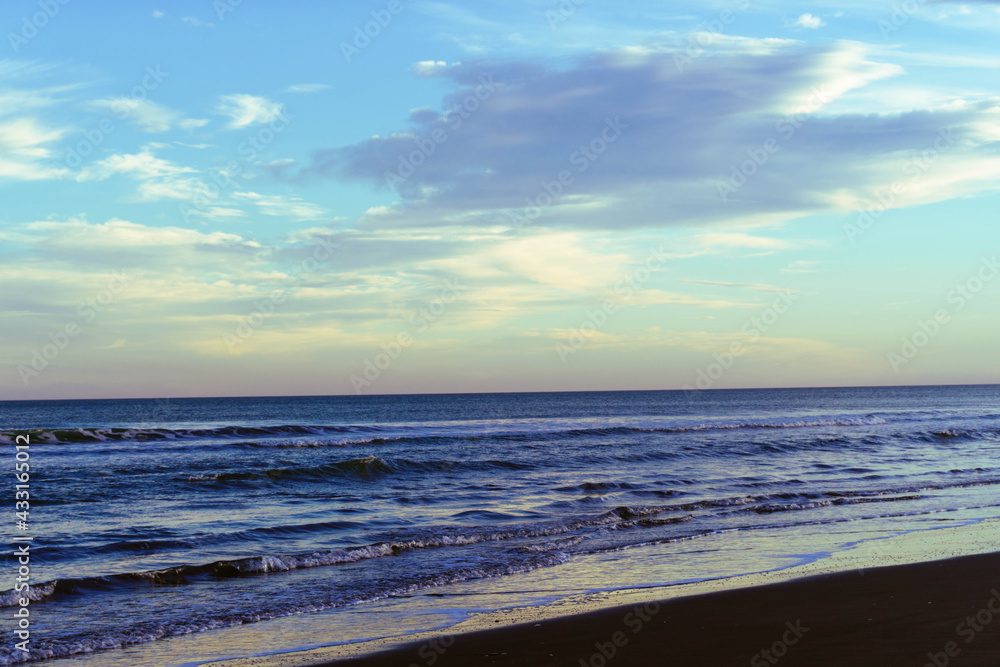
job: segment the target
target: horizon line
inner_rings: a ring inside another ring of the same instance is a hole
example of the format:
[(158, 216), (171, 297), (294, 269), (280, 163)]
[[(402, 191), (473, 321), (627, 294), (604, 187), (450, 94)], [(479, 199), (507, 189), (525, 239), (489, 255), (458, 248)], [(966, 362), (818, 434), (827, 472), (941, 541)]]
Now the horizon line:
[(91, 401), (124, 401), (177, 400), (295, 398), (363, 398), (386, 397), (447, 396), (531, 394), (604, 393), (693, 392), (698, 393), (736, 391), (771, 391), (835, 389), (887, 389), (910, 388), (981, 387), (1000, 386), (1000, 382), (991, 383), (915, 384), (893, 385), (834, 385), (812, 386), (746, 387), (696, 389), (615, 389), (605, 390), (595, 389), (577, 390), (511, 391), (421, 392), (355, 394), (296, 394), (250, 395), (121, 397), (14, 399), (0, 399), (0, 404), (16, 402)]

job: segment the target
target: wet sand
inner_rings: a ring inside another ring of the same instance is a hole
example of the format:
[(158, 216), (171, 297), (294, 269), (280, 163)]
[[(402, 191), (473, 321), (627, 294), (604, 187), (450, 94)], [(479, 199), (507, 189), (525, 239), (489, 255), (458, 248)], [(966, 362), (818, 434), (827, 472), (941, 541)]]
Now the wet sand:
[(208, 667), (302, 667), (320, 665), (435, 667), (454, 665), (564, 665), (579, 666), (650, 665), (820, 665), (904, 665), (937, 667), (1000, 664), (1000, 519), (975, 524), (907, 533), (872, 541), (786, 569), (671, 586), (620, 590), (574, 596), (545, 605), (512, 608), (475, 615), (449, 629), (408, 635), (394, 634), (370, 641), (346, 643), (336, 636), (316, 637), (315, 648), (288, 652), (269, 652), (267, 634), (258, 635), (256, 655), (204, 663)]
[(605, 609), (589, 613), (434, 639), (363, 657), (317, 664), (369, 666), (387, 666), (564, 665), (600, 667), (604, 665), (788, 665), (844, 667), (850, 665), (933, 665), (1000, 665), (1000, 554), (987, 554), (936, 561), (814, 576), (780, 583)]

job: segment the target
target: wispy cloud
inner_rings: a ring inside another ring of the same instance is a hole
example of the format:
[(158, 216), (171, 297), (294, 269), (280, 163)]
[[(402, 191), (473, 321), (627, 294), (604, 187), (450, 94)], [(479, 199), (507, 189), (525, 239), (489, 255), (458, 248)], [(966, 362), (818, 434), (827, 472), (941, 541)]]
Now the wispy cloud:
[(181, 18), (181, 21), (195, 27), (205, 27), (214, 28), (215, 26), (213, 23), (204, 21), (195, 17), (186, 16)]
[(200, 128), (208, 125), (210, 121), (208, 119), (186, 118), (178, 122), (179, 127), (190, 130)]
[(31, 232), (45, 232), (46, 236), (44, 243), (48, 247), (81, 248), (156, 248), (173, 247), (206, 248), (210, 247), (227, 248), (260, 248), (258, 243), (244, 239), (236, 234), (220, 232), (205, 232), (179, 227), (155, 227), (118, 219), (111, 219), (104, 223), (91, 223), (81, 219), (65, 221), (50, 221), (29, 223), (24, 227)]
[(320, 207), (305, 201), (298, 197), (287, 195), (264, 195), (253, 192), (237, 192), (232, 195), (234, 199), (246, 201), (255, 204), (262, 213), (266, 215), (286, 217), (298, 220), (312, 220), (319, 219), (325, 216), (325, 211)]
[(150, 201), (169, 199), (191, 201), (198, 197), (210, 197), (211, 193), (207, 185), (200, 179), (189, 174), (198, 173), (196, 169), (179, 165), (154, 155), (152, 146), (146, 145), (139, 152), (128, 154), (115, 154), (86, 166), (75, 176), (78, 181), (106, 180), (116, 175), (125, 175), (139, 182), (137, 194), (141, 200)]
[(283, 91), (287, 93), (319, 93), (332, 88), (329, 84), (319, 83), (306, 83), (304, 84), (295, 84), (289, 86)]
[(791, 292), (796, 294), (797, 290), (760, 283), (736, 283), (720, 281), (686, 279), (681, 282), (715, 287), (719, 287), (745, 289), (756, 291), (774, 293), (780, 292), (785, 293)]
[(786, 273), (797, 274), (814, 273), (818, 271), (823, 262), (812, 260), (795, 260), (786, 267), (782, 268), (781, 272)]
[(422, 77), (431, 77), (440, 75), (449, 67), (445, 61), (422, 61), (415, 64), (412, 69), (415, 74)]
[(809, 13), (804, 13), (797, 18), (794, 25), (810, 29), (817, 29), (827, 24), (820, 18)]
[(64, 136), (65, 131), (44, 126), (38, 121), (28, 116), (0, 122), (0, 179), (6, 178), (14, 180), (39, 180), (60, 178), (68, 174), (68, 170), (51, 166), (48, 162), (53, 156), (52, 144)]
[(227, 116), (231, 119), (229, 125), (230, 129), (239, 129), (253, 125), (267, 123), (280, 117), (282, 113), (282, 104), (271, 101), (263, 97), (246, 94), (221, 95), (214, 111), (220, 115)]
[(166, 160), (154, 156), (151, 149), (147, 147), (134, 154), (115, 154), (86, 167), (80, 174), (77, 180), (83, 181), (90, 180), (102, 180), (116, 174), (124, 174), (133, 176), (140, 179), (147, 179), (167, 177), (197, 171), (193, 169), (176, 165)]
[(787, 250), (796, 247), (791, 242), (782, 239), (758, 236), (740, 232), (714, 232), (696, 236), (697, 240), (707, 248), (716, 250), (721, 249), (736, 248), (769, 251)]
[(93, 108), (110, 111), (133, 122), (142, 132), (155, 133), (166, 132), (183, 121), (180, 113), (149, 100), (129, 97), (118, 97), (96, 100), (88, 105)]

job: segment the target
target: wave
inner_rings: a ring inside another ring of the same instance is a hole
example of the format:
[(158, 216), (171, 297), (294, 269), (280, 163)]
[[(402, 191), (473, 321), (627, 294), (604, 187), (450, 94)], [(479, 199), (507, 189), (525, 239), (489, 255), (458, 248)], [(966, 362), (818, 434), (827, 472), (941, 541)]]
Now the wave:
[[(533, 570), (566, 561), (572, 552), (597, 553), (671, 541), (690, 540), (719, 532), (699, 524), (700, 510), (716, 508), (764, 514), (801, 511), (842, 504), (896, 502), (920, 499), (920, 494), (899, 495), (893, 488), (867, 491), (839, 491), (789, 492), (706, 499), (674, 505), (619, 506), (588, 517), (498, 529), (481, 529), (462, 527), (438, 528), (437, 533), (366, 545), (295, 554), (263, 555), (198, 564), (187, 564), (157, 570), (55, 580), (33, 586), (29, 591), (33, 601), (43, 604), (59, 596), (78, 596), (151, 586), (185, 586), (204, 580), (260, 576), (301, 569), (349, 564), (421, 550), (520, 539), (527, 541), (504, 551), (510, 559), (445, 571), (409, 573), (410, 581), (380, 580), (370, 587), (294, 601), (263, 609), (235, 609), (206, 615), (184, 625), (152, 619), (99, 635), (82, 635), (41, 642), (32, 650), (32, 659), (58, 657), (147, 642), (156, 639), (334, 607), (394, 595), (402, 595), (426, 587)], [(618, 542), (613, 546), (601, 539), (587, 546), (592, 533), (575, 532), (588, 526), (600, 531), (640, 531), (626, 543)], [(0, 592), (0, 606), (14, 606), (21, 595), (11, 590)], [(323, 529), (327, 524), (310, 524), (302, 526), (274, 527), (274, 531)], [(14, 653), (0, 652), (0, 664), (11, 664), (19, 659)], [(657, 530), (694, 523), (693, 527), (665, 533)], [(768, 526), (754, 525), (725, 530), (755, 530)], [(971, 484), (996, 483), (1000, 480), (980, 480)], [(539, 560), (519, 560), (518, 554)], [(576, 490), (587, 492), (584, 483)]]
[(852, 426), (877, 425), (889, 423), (883, 418), (873, 415), (868, 415), (863, 417), (851, 418), (823, 419), (767, 422), (768, 421), (722, 422), (712, 422), (672, 426), (627, 426), (591, 429), (574, 429), (566, 432), (573, 435), (606, 434), (616, 434), (642, 432), (680, 433), (719, 430), (790, 429), (829, 426)]
[[(499, 529), (485, 528), (443, 528), (437, 533), (355, 547), (340, 548), (299, 554), (269, 555), (217, 561), (206, 564), (187, 564), (156, 570), (115, 574), (93, 577), (61, 579), (38, 585), (45, 597), (85, 593), (89, 591), (149, 585), (182, 585), (205, 577), (231, 578), (358, 562), (422, 549), (472, 545), (482, 543), (560, 535), (589, 526), (604, 526), (617, 523), (627, 527), (634, 525), (654, 526), (647, 521), (650, 516), (672, 511), (672, 507), (631, 507), (621, 506), (595, 516), (565, 521), (554, 521)], [(12, 590), (0, 592), (0, 606), (12, 606), (17, 602)], [(657, 520), (656, 525), (689, 521), (692, 516)]]
[(286, 538), (334, 533), (347, 530), (357, 530), (364, 527), (363, 523), (355, 521), (325, 521), (312, 523), (267, 526), (232, 532), (212, 533), (167, 539), (150, 537), (145, 539), (116, 540), (99, 546), (86, 548), (75, 547), (67, 552), (57, 547), (48, 548), (49, 559), (58, 560), (64, 557), (76, 557), (82, 552), (95, 555), (112, 554), (148, 554), (161, 551), (191, 549), (212, 544), (221, 544), (233, 542), (256, 542), (265, 541), (275, 538)]
[[(425, 547), (465, 545), (483, 541), (552, 536), (594, 526), (618, 530), (662, 526), (677, 522), (674, 518), (639, 521), (657, 514), (688, 515), (696, 512), (697, 518), (711, 521), (711, 514), (790, 512), (853, 504), (918, 500), (922, 494), (943, 490), (1000, 485), (995, 468), (980, 467), (948, 471), (956, 476), (952, 482), (940, 479), (893, 484), (889, 482), (872, 489), (818, 489), (799, 479), (782, 480), (783, 491), (767, 492), (773, 481), (761, 481), (740, 485), (756, 489), (749, 494), (684, 500), (691, 492), (683, 490), (692, 480), (671, 480), (661, 489), (649, 489), (622, 481), (585, 482), (552, 490), (573, 495), (565, 500), (555, 500), (539, 510), (572, 516), (617, 497), (626, 502), (661, 501), (651, 505), (617, 507), (596, 516), (547, 521), (490, 531), (499, 521), (508, 524), (524, 517), (478, 509), (456, 511), (449, 517), (463, 525), (443, 530), (467, 531), (465, 535), (450, 535), (438, 538), (421, 534), (409, 540), (393, 542), (400, 548), (412, 549)], [(397, 474), (432, 474), (464, 467), (480, 471), (494, 469), (516, 469), (530, 466), (508, 461), (432, 461), (388, 460), (371, 456), (321, 466), (267, 469), (247, 472), (196, 474), (174, 478), (184, 483), (200, 486), (254, 487), (291, 480), (370, 479)], [(313, 523), (265, 526), (232, 532), (185, 535), (163, 532), (139, 535), (95, 535), (103, 544), (83, 549), (89, 555), (179, 553), (210, 545), (266, 543), (276, 539), (342, 535), (344, 531), (377, 530), (377, 522), (335, 520)], [(49, 557), (58, 560), (80, 556), (80, 548), (65, 552), (54, 546)], [(288, 561), (294, 569), (311, 560), (293, 556)], [(197, 569), (181, 570), (190, 574), (204, 572)], [(319, 564), (336, 564), (336, 555), (332, 561)]]
[(211, 428), (184, 428), (178, 429), (162, 428), (86, 427), (70, 428), (9, 430), (0, 432), (0, 444), (13, 444), (18, 436), (27, 436), (32, 444), (63, 444), (162, 441), (173, 440), (251, 438), (255, 437), (327, 435), (343, 433), (367, 433), (381, 431), (379, 426), (351, 426), (337, 425), (315, 426), (304, 425), (252, 426), (231, 425)]
[[(140, 586), (184, 585), (206, 578), (234, 578), (353, 563), (425, 549), (466, 546), (484, 543), (561, 536), (588, 528), (617, 531), (639, 528), (657, 528), (696, 521), (698, 510), (713, 509), (764, 514), (799, 511), (846, 504), (897, 502), (920, 499), (924, 496), (913, 493), (900, 495), (900, 490), (887, 489), (881, 491), (849, 492), (784, 493), (710, 499), (671, 505), (637, 506), (620, 506), (596, 515), (564, 521), (554, 521), (503, 528), (439, 527), (436, 532), (366, 545), (295, 554), (253, 556), (244, 558), (221, 560), (205, 564), (186, 564), (157, 570), (111, 574), (102, 576), (60, 579), (31, 586), (30, 593), (33, 602), (59, 595), (75, 595)], [(586, 535), (578, 534), (559, 539), (520, 545), (519, 549), (534, 552), (549, 552), (579, 545)], [(272, 527), (265, 530), (275, 533), (297, 532), (343, 526), (339, 521), (301, 526)], [(11, 589), (0, 593), (0, 607), (16, 606), (20, 594)], [(135, 545), (119, 543), (106, 548), (130, 549)], [(950, 488), (944, 484), (920, 489)], [(687, 538), (699, 535), (704, 531), (698, 530)]]
[[(374, 582), (373, 586), (358, 590), (325, 594), (311, 600), (299, 599), (276, 602), (266, 607), (255, 606), (212, 611), (181, 622), (151, 619), (113, 629), (101, 628), (100, 633), (81, 633), (52, 639), (44, 638), (33, 644), (30, 657), (23, 655), (6, 646), (0, 649), (0, 665), (30, 662), (134, 645), (169, 637), (240, 625), (396, 596), (406, 596), (418, 590), (473, 580), (523, 573), (567, 562), (569, 558), (563, 551), (578, 546), (585, 538), (572, 536), (541, 545), (528, 545), (509, 553), (509, 560), (502, 562), (484, 562), (451, 570), (424, 572)], [(692, 540), (728, 532), (788, 527), (796, 524), (778, 523), (719, 529), (702, 529), (687, 533), (616, 545), (595, 545), (589, 552), (596, 554), (666, 543)], [(265, 557), (221, 562), (241, 572), (237, 576), (283, 571), (289, 565), (287, 557), (269, 559)], [(173, 574), (178, 568), (167, 570), (118, 576), (142, 579), (145, 583), (175, 585), (184, 582)], [(65, 582), (51, 582), (32, 587), (32, 600), (43, 600), (69, 587)], [(618, 507), (603, 517), (642, 517), (654, 512), (657, 508), (636, 508)], [(873, 517), (854, 517), (805, 522), (814, 525), (839, 523)], [(945, 509), (879, 517), (935, 513), (955, 510)], [(0, 593), (0, 602), (7, 602), (13, 591)], [(675, 523), (687, 521), (688, 517), (677, 517), (668, 521)], [(97, 578), (101, 584), (109, 581), (112, 577)], [(353, 551), (361, 552), (371, 547), (362, 547)], [(655, 521), (641, 518), (637, 523)], [(77, 588), (73, 593), (85, 592)]]
[[(30, 594), (34, 602), (62, 595), (81, 595), (93, 592), (145, 586), (175, 586), (189, 584), (205, 578), (234, 578), (345, 564), (389, 556), (424, 548), (467, 545), (485, 541), (495, 541), (515, 536), (530, 536), (526, 530), (524, 535), (518, 531), (501, 531), (491, 535), (444, 535), (437, 537), (385, 543), (301, 554), (257, 556), (231, 560), (222, 560), (200, 565), (188, 564), (156, 570), (76, 578), (66, 578), (33, 585)], [(0, 607), (15, 607), (23, 594), (11, 589), (0, 593)]]
[[(511, 439), (520, 441), (533, 438), (551, 436), (559, 437), (602, 436), (642, 433), (679, 433), (720, 430), (761, 429), (786, 429), (831, 426), (857, 426), (885, 424), (887, 420), (875, 415), (860, 417), (841, 417), (825, 419), (680, 423), (649, 422), (630, 425), (587, 426), (542, 424), (535, 428), (519, 429), (514, 425), (499, 422), (495, 428), (482, 428), (481, 424), (471, 425), (474, 430), (459, 422), (446, 425), (424, 424), (394, 425), (293, 425), (261, 426), (233, 425), (205, 428), (92, 427), (9, 430), (0, 432), (0, 444), (13, 444), (18, 436), (29, 436), (31, 444), (74, 444), (120, 442), (168, 441), (202, 439), (244, 440), (254, 438), (259, 440), (240, 443), (247, 446), (300, 447), (382, 443), (394, 441), (449, 438), (464, 439)], [(338, 438), (308, 439), (308, 436), (341, 436)]]
[(578, 491), (588, 492), (601, 491), (611, 491), (630, 490), (638, 488), (634, 485), (626, 482), (585, 482), (578, 485), (556, 487), (555, 490), (567, 492)]
[(198, 473), (174, 478), (175, 481), (195, 483), (234, 484), (249, 482), (259, 482), (324, 480), (338, 478), (370, 479), (386, 475), (414, 473), (426, 474), (467, 469), (479, 471), (488, 470), (523, 470), (533, 466), (512, 461), (496, 460), (455, 461), (445, 460), (418, 461), (406, 459), (386, 459), (372, 455), (367, 457), (351, 459), (315, 466), (272, 468), (234, 472)]
[(946, 444), (961, 442), (976, 441), (997, 436), (1000, 432), (996, 429), (983, 429), (953, 427), (903, 434), (899, 434), (899, 437), (915, 442), (931, 444)]
[[(254, 556), (202, 564), (185, 564), (159, 570), (113, 574), (98, 577), (59, 579), (32, 588), (44, 597), (140, 585), (180, 585), (202, 578), (231, 578), (350, 563), (424, 549), (473, 545), (482, 543), (552, 537), (589, 529), (617, 531), (636, 528), (654, 528), (689, 522), (704, 517), (703, 510), (748, 511), (762, 514), (799, 511), (839, 505), (917, 500), (921, 491), (993, 484), (1000, 484), (1000, 478), (866, 491), (842, 491), (788, 492), (704, 499), (667, 505), (619, 506), (596, 515), (504, 527), (451, 526), (425, 529), (424, 534), (415, 534), (407, 538), (366, 545), (295, 554)], [(259, 534), (264, 537), (339, 530), (354, 525), (349, 522), (324, 522), (315, 524), (266, 527), (235, 534), (239, 539), (252, 540)], [(148, 541), (132, 540), (99, 547), (104, 550), (134, 550), (142, 548), (182, 546), (182, 541), (162, 540), (156, 545)], [(12, 591), (0, 592), (0, 606), (10, 606), (17, 600)], [(545, 551), (555, 548), (536, 543), (533, 550)]]
[(853, 498), (843, 497), (830, 500), (817, 501), (804, 503), (793, 503), (782, 505), (776, 504), (760, 505), (749, 509), (754, 512), (763, 514), (810, 509), (849, 504), (895, 502), (920, 499), (924, 496), (915, 494), (901, 496), (868, 498)]
[[(0, 648), (0, 665), (8, 665), (70, 656), (146, 643), (162, 638), (189, 634), (312, 612), (395, 596), (403, 596), (423, 588), (441, 586), (473, 580), (523, 573), (564, 562), (566, 558), (558, 553), (524, 553), (522, 557), (502, 563), (484, 563), (448, 571), (405, 575), (392, 580), (375, 582), (371, 587), (346, 594), (328, 593), (314, 600), (300, 600), (277, 602), (266, 607), (250, 606), (216, 610), (181, 621), (161, 621), (154, 619), (139, 621), (127, 627), (102, 627), (98, 634), (79, 633), (54, 639), (33, 640), (30, 655), (17, 651), (8, 644)], [(166, 578), (165, 583), (174, 584), (178, 582)]]

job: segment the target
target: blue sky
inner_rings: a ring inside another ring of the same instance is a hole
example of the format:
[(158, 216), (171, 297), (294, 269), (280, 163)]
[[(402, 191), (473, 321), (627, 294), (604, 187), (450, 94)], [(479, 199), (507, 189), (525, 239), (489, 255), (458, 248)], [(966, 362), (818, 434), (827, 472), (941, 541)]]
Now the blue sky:
[(998, 243), (1000, 3), (724, 2), (611, 2), (579, 0), (238, 3), (234, 0), (113, 4), (8, 2), (0, 53), (0, 399), (982, 383), (998, 381), (993, 342), (998, 325)]

